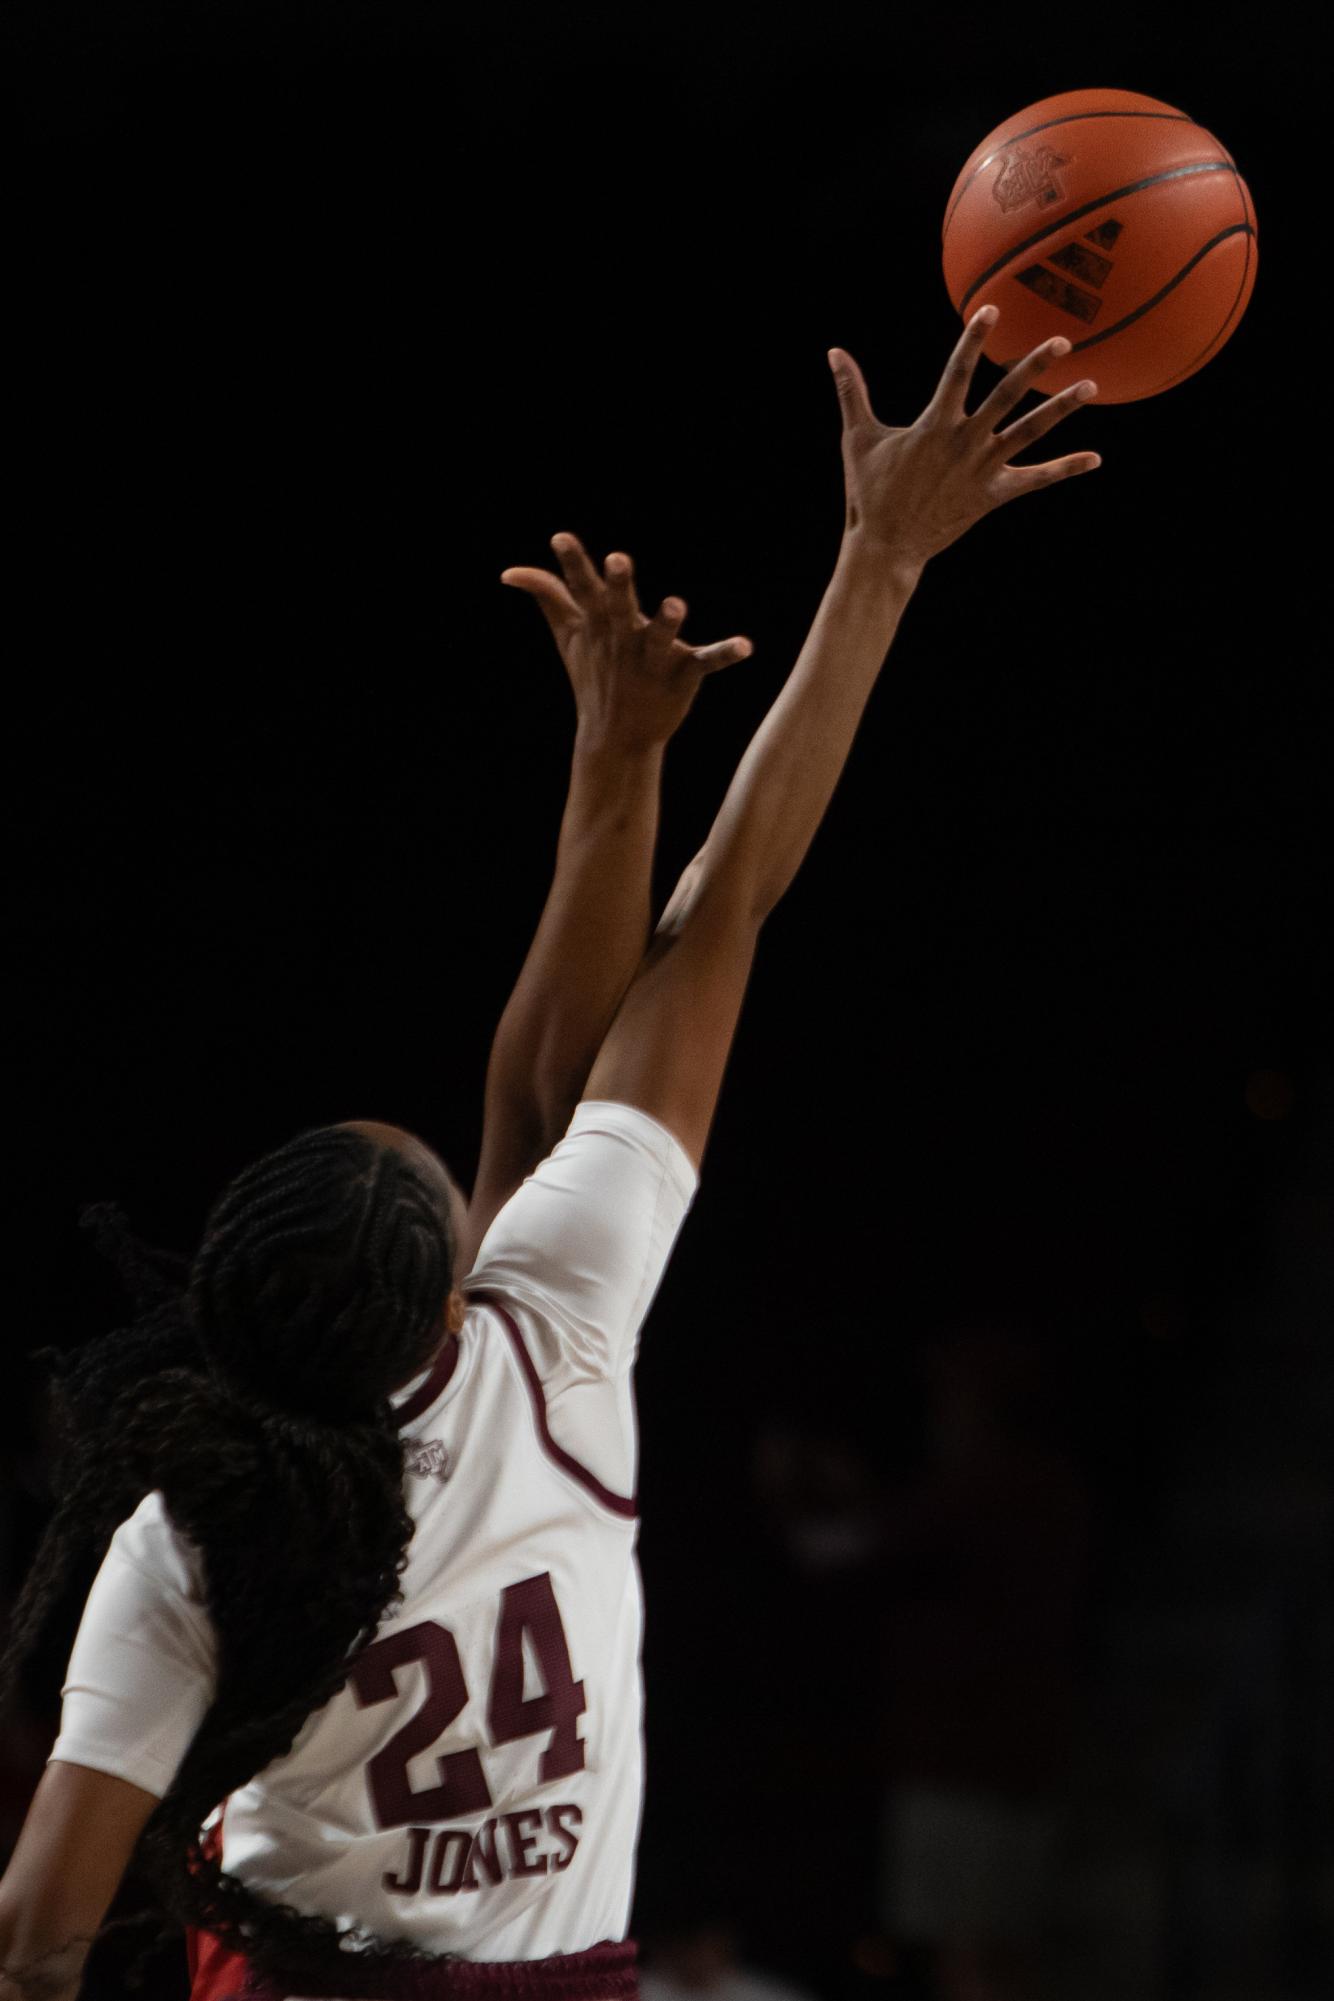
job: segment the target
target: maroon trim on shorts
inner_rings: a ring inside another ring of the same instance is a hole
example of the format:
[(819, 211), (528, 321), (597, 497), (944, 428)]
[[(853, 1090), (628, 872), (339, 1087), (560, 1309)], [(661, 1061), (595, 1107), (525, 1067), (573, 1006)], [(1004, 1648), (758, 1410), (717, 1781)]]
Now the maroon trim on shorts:
[(423, 1962), (378, 1962), (363, 1953), (349, 1953), (346, 1976), (312, 1985), (299, 1975), (289, 1987), (249, 1971), (239, 2001), (286, 2001), (293, 1992), (327, 2001), (451, 2001), (485, 1997), (487, 2001), (638, 2001), (637, 1946), (633, 1940), (601, 1943), (585, 1951), (529, 1961), (485, 1962), (446, 1958)]
[(638, 1514), (637, 1496), (624, 1497), (613, 1493), (587, 1468), (554, 1439), (549, 1428), (544, 1390), (535, 1365), (528, 1351), (517, 1322), (494, 1294), (480, 1291), (469, 1296), (472, 1301), (490, 1306), (500, 1317), (507, 1331), (530, 1394), (538, 1436), (544, 1450), (555, 1464), (577, 1481), (605, 1507), (625, 1519), (636, 1519)]
[(451, 1334), (442, 1347), (425, 1380), (407, 1401), (395, 1409), (395, 1422), (400, 1429), (422, 1414), (441, 1394), (451, 1379), (458, 1362), (459, 1342), (457, 1335)]

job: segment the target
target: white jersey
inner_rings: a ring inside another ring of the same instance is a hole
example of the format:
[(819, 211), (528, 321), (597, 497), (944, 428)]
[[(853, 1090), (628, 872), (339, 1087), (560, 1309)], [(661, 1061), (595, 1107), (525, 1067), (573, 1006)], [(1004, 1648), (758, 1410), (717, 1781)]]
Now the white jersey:
[[(630, 1379), (639, 1331), (696, 1186), (694, 1170), (679, 1143), (651, 1117), (625, 1105), (585, 1102), (562, 1142), (493, 1221), (468, 1282), (465, 1326), (427, 1374), (397, 1397), (407, 1450), (406, 1500), (416, 1526), (398, 1605), (357, 1660), (347, 1686), (305, 1724), (292, 1749), (228, 1799), (222, 1821), (222, 1864), (256, 1891), (340, 1923), (476, 1960), (524, 1960), (580, 1951), (627, 1933), (642, 1791), (641, 1598), (635, 1554), (636, 1430)], [(213, 1695), (215, 1643), (196, 1552), (152, 1493), (116, 1532), (89, 1598), (70, 1663), (55, 1757), (116, 1775), (163, 1795)]]

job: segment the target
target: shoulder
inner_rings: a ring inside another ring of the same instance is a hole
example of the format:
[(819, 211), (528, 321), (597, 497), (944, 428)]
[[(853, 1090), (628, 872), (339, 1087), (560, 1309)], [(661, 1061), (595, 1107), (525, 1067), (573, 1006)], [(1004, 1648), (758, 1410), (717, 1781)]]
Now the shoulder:
[(699, 1174), (688, 1152), (677, 1136), (655, 1116), (636, 1106), (616, 1100), (592, 1099), (579, 1103), (566, 1134), (567, 1141), (584, 1134), (598, 1134), (615, 1145), (644, 1155), (662, 1169), (675, 1185), (683, 1201), (689, 1202), (698, 1187)]
[(510, 1199), (491, 1224), (463, 1289), (470, 1302), (484, 1294), (530, 1316), (542, 1346), (567, 1366), (572, 1379), (596, 1380), (619, 1374), (630, 1366), (639, 1332), (695, 1192), (698, 1177), (686, 1151), (664, 1124), (636, 1107), (619, 1101), (587, 1100), (579, 1104), (565, 1137)]
[(531, 1297), (534, 1280), (552, 1297), (600, 1299), (631, 1271), (637, 1280), (660, 1248), (659, 1268), (696, 1192), (698, 1177), (688, 1154), (672, 1133), (655, 1118), (633, 1106), (615, 1101), (585, 1100), (578, 1106), (565, 1136), (492, 1221), (464, 1290), (507, 1293), (512, 1278)]

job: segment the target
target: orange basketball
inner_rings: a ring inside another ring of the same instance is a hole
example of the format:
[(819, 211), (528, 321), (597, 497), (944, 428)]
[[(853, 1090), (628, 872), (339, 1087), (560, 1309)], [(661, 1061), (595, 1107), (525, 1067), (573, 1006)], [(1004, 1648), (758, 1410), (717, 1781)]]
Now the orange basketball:
[(954, 184), (943, 225), (943, 267), (951, 301), (965, 319), (989, 303), (1001, 314), (984, 352), (1006, 367), (1057, 333), (1073, 341), (1072, 353), (1042, 374), (1044, 395), (1091, 375), (1099, 383), (1099, 401), (1113, 403), (1147, 398), (1184, 380), (1221, 351), (1249, 303), (1257, 266), (1256, 217), (1249, 192), (1226, 148), (1185, 113), (1149, 97), (1115, 90), (1089, 90), (1047, 97), (999, 125), (975, 149)]

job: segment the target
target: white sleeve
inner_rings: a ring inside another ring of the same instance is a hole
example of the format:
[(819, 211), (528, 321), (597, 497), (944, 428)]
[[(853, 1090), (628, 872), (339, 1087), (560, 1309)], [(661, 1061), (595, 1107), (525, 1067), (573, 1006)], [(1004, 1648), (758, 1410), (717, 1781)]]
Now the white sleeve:
[(629, 1374), (639, 1334), (699, 1180), (684, 1147), (656, 1119), (632, 1106), (606, 1101), (585, 1101), (578, 1106), (565, 1137), (509, 1200), (490, 1225), (465, 1288), (468, 1293), (487, 1291), (526, 1309), (544, 1338), (538, 1367), (545, 1378), (559, 1359), (561, 1375), (583, 1381), (609, 1381)]
[(50, 1757), (122, 1778), (161, 1798), (167, 1791), (213, 1696), (216, 1677), (216, 1638), (204, 1600), (198, 1552), (168, 1519), (161, 1494), (152, 1492), (114, 1534), (89, 1596), (72, 1652), (64, 1687), (61, 1727)]

